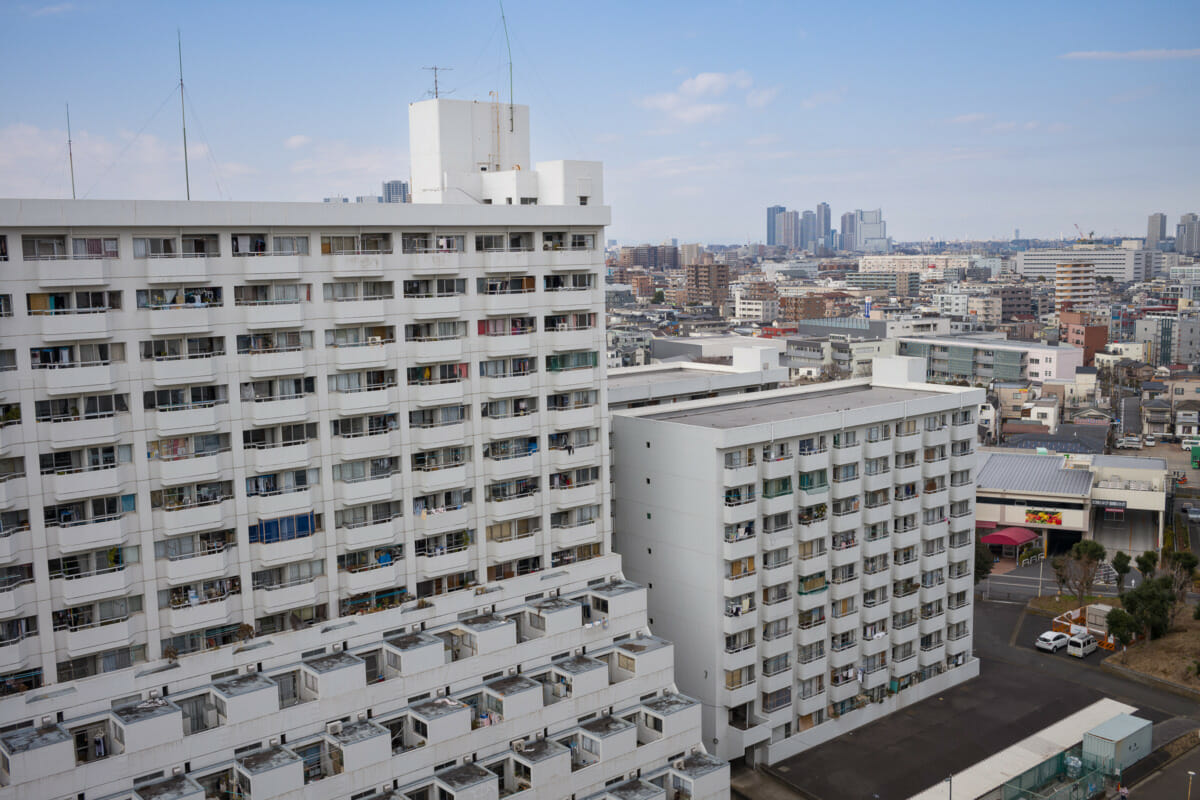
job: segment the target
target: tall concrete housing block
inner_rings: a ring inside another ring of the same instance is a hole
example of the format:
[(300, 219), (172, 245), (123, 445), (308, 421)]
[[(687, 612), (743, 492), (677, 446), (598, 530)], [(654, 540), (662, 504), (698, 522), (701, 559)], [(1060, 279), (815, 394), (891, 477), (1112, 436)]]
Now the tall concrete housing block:
[(528, 110), (484, 104), (436, 100), (413, 105), (413, 204), (329, 204), (0, 200), (0, 259), (4, 262), (0, 327), (0, 798), (94, 798), (415, 799), (728, 796), (729, 768), (700, 745), (700, 703), (674, 690), (674, 647), (648, 628), (645, 588), (625, 579), (611, 541), (602, 243), (609, 217), (597, 162), (529, 164)]
[(977, 413), (984, 391), (927, 384), (921, 358), (877, 358), (872, 377), (811, 386), (620, 411), (613, 416), (618, 547), (630, 576), (650, 587), (650, 616), (656, 629), (676, 641), (678, 685), (703, 702), (703, 738), (723, 759), (745, 757), (749, 763), (777, 762), (977, 675), (979, 662), (971, 655)]

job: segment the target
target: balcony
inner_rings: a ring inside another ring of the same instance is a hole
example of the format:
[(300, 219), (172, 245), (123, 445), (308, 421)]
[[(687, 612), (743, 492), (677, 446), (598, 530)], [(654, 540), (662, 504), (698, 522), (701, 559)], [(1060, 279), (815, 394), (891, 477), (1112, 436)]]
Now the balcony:
[(305, 487), (296, 489), (282, 490), (254, 495), (247, 498), (247, 508), (251, 517), (266, 519), (297, 514), (312, 509), (314, 502), (320, 503), (319, 490), (315, 491), (313, 487)]
[(768, 495), (764, 493), (761, 500), (760, 512), (765, 515), (771, 515), (790, 512), (795, 507), (795, 498), (793, 492), (789, 492), (773, 495)]
[(589, 388), (595, 386), (599, 380), (598, 368), (580, 368), (557, 371), (551, 371), (546, 374), (545, 383), (548, 390), (556, 393)]
[(165, 573), (168, 584), (175, 586), (224, 575), (232, 566), (237, 564), (236, 552), (229, 548), (184, 557), (171, 558), (165, 562)]
[(890, 469), (875, 473), (868, 473), (863, 476), (862, 481), (863, 491), (870, 492), (890, 489), (892, 486), (892, 477)]
[(47, 393), (54, 396), (92, 394), (110, 391), (115, 387), (114, 367), (108, 363), (89, 362), (82, 364), (71, 364), (61, 365), (57, 368), (36, 370), (35, 375), (40, 375)]
[(960, 471), (972, 469), (976, 466), (976, 455), (974, 449), (959, 453), (952, 452), (950, 458), (950, 469), (953, 471)]
[(347, 371), (367, 369), (377, 369), (385, 367), (389, 362), (393, 347), (391, 343), (384, 341), (359, 343), (355, 345), (344, 345), (325, 349), (327, 354), (332, 348), (332, 366), (339, 370)]
[(319, 454), (319, 446), (316, 441), (310, 442), (303, 441), (270, 446), (247, 448), (245, 451), (247, 466), (259, 473), (268, 473), (284, 470), (301, 468), (307, 465), (311, 459)]
[(85, 575), (69, 576), (61, 579), (59, 590), (66, 606), (74, 606), (95, 601), (104, 598), (127, 594), (135, 583), (133, 572), (137, 571), (131, 566), (111, 568)]
[(391, 255), (390, 251), (386, 252), (341, 252), (324, 256), (323, 260), (330, 264), (333, 274), (338, 277), (381, 277), (385, 274), (384, 261), (384, 255)]
[(375, 545), (389, 544), (396, 541), (403, 521), (400, 515), (388, 520), (345, 524), (338, 538), (350, 549), (362, 549), (368, 546)]
[(419, 532), (427, 532), (442, 531), (460, 529), (472, 523), (474, 518), (473, 506), (469, 503), (464, 505), (427, 509), (415, 516), (415, 526)]
[(226, 452), (160, 461), (157, 469), (160, 481), (167, 486), (176, 486), (182, 484), (204, 482), (215, 480), (224, 472), (228, 473), (232, 465), (232, 457)]
[(127, 616), (126, 618), (109, 622), (92, 624), (55, 633), (56, 649), (60, 648), (73, 658), (100, 650), (107, 650), (122, 645), (128, 645), (134, 637), (135, 629)]
[(866, 441), (863, 445), (863, 456), (867, 459), (872, 459), (886, 457), (890, 457), (893, 452), (893, 441), (889, 438), (872, 441)]
[(151, 374), (152, 379), (157, 386), (171, 386), (213, 382), (217, 373), (217, 356), (209, 357), (175, 358), (159, 358), (152, 361)]
[(862, 461), (862, 445), (858, 443), (838, 447), (834, 447), (832, 451), (832, 463), (838, 465), (856, 463)]
[(336, 498), (347, 505), (357, 505), (370, 502), (383, 502), (402, 495), (403, 488), (400, 471), (362, 480), (348, 482), (344, 481), (336, 483)]
[(171, 607), (163, 614), (167, 625), (175, 634), (229, 623), (233, 614), (242, 610), (239, 595), (224, 595), (216, 597), (199, 600), (194, 604), (185, 604)]
[(845, 566), (853, 563), (857, 563), (861, 558), (862, 555), (860, 543), (857, 540), (839, 545), (835, 544), (830, 553), (830, 565), (833, 567)]
[(534, 393), (535, 373), (527, 373), (501, 377), (494, 377), (482, 378), (480, 382), (487, 394), (493, 396), (527, 396)]
[(40, 655), (40, 645), (36, 634), (31, 634), (23, 637), (10, 639), (0, 642), (0, 671), (7, 672), (15, 671), (30, 660)]
[(556, 526), (551, 529), (551, 540), (552, 550), (567, 549), (585, 543), (597, 540), (599, 533), (598, 523), (593, 520), (585, 523), (562, 527)]
[[(488, 500), (486, 504), (486, 512), (490, 518), (503, 519), (511, 519), (529, 516), (540, 510), (540, 499), (538, 490), (532, 490), (524, 493), (501, 498)], [(555, 495), (574, 490), (555, 490)]]
[(308, 397), (301, 395), (289, 395), (276, 398), (260, 398), (250, 402), (243, 402), (242, 407), (244, 416), (248, 416), (252, 425), (256, 427), (264, 427), (284, 423), (302, 421), (308, 416), (309, 410)]
[(85, 257), (73, 258), (63, 255), (59, 257), (44, 257), (36, 260), (47, 263), (39, 264), (36, 270), (38, 285), (43, 288), (64, 288), (105, 285), (109, 282), (114, 259)]
[[(460, 443), (470, 435), (468, 431), (468, 425), (465, 421), (446, 425), (437, 425), (426, 427), (409, 427), (409, 437), (413, 447), (427, 449)], [(532, 429), (532, 419), (525, 422), (527, 429)], [(353, 443), (358, 440), (349, 440)]]
[(163, 335), (211, 331), (213, 327), (213, 312), (210, 307), (186, 305), (157, 308), (151, 308), (149, 315), (149, 331), (155, 335)]
[(455, 549), (443, 550), (433, 555), (417, 555), (416, 560), (418, 579), (429, 579), (455, 573), (460, 573), (471, 568), (473, 560), (473, 554), (471, 546), (465, 546)]
[(415, 363), (459, 362), (464, 360), (465, 342), (463, 338), (431, 338), (427, 339), (410, 339), (405, 342), (405, 349), (409, 358)]
[(396, 392), (393, 388), (387, 385), (365, 387), (360, 389), (331, 392), (329, 398), (331, 407), (343, 416), (354, 416), (364, 414), (385, 412), (393, 402)]
[(809, 472), (822, 469), (829, 469), (831, 464), (830, 454), (828, 448), (808, 450), (800, 450), (796, 457), (796, 467), (799, 472)]
[(47, 528), (47, 532), (53, 530), (60, 550), (67, 554), (107, 547), (115, 547), (123, 543), (125, 535), (125, 526), (121, 515), (117, 515), (64, 523)]
[(303, 372), (305, 363), (305, 352), (301, 347), (281, 347), (276, 349), (253, 351), (243, 356), (248, 364), (250, 375), (255, 378), (264, 378), (281, 375), (295, 375)]
[(938, 458), (931, 458), (923, 460), (921, 466), (921, 475), (923, 479), (929, 479), (947, 475), (949, 466), (949, 459), (944, 455)]
[(387, 307), (388, 300), (382, 299), (354, 299), (348, 300), (336, 301), (332, 303), (332, 316), (335, 323), (345, 325), (349, 324), (378, 323), (384, 322), (388, 316)]
[(848, 532), (860, 530), (862, 526), (862, 514), (860, 510), (837, 512), (832, 514), (831, 527), (832, 531), (836, 533), (843, 532)]
[(375, 563), (366, 568), (353, 571), (343, 571), (338, 573), (340, 588), (351, 594), (358, 594), (366, 592), (396, 587), (404, 584), (406, 577), (406, 567), (404, 561), (392, 561), (388, 563)]
[[(118, 494), (125, 481), (133, 481), (134, 475), (130, 465), (121, 465), (114, 464), (103, 467), (64, 469), (43, 475), (43, 490), (52, 490), (55, 500), (66, 501), (74, 499)], [(0, 484), (1, 489), (7, 484)]]
[[(572, 430), (597, 425), (599, 418), (599, 405), (558, 410), (552, 408), (548, 417), (551, 425), (557, 430)], [(751, 483), (754, 479), (752, 475), (743, 483)]]
[(490, 563), (503, 563), (517, 559), (535, 556), (541, 552), (542, 547), (536, 534), (532, 533), (521, 537), (504, 540), (487, 540), (486, 551), (487, 558)]
[(212, 259), (201, 257), (192, 257), (182, 258), (177, 255), (170, 256), (151, 256), (145, 259), (145, 273), (148, 284), (179, 284), (206, 283), (211, 279), (210, 274)]
[(949, 448), (950, 436), (950, 428), (944, 425), (933, 430), (925, 429), (921, 433), (921, 439), (923, 447), (934, 447), (939, 445), (943, 445)]
[(36, 585), (32, 579), (27, 582), (15, 585), (11, 584), (0, 589), (0, 617), (13, 617), (19, 612), (29, 608), (29, 613), (35, 613), (38, 594)]
[(55, 313), (39, 313), (42, 339), (47, 342), (72, 341), (105, 338), (111, 335), (111, 331), (107, 311), (80, 310)]
[(905, 466), (894, 466), (892, 470), (892, 482), (896, 485), (902, 485), (921, 481), (921, 463), (915, 460), (911, 465)]
[(256, 604), (268, 614), (281, 612), (292, 608), (314, 605), (320, 596), (321, 585), (317, 579), (306, 579), (299, 582), (287, 583), (256, 589), (255, 596)]
[(551, 501), (558, 509), (563, 510), (576, 507), (581, 505), (598, 503), (600, 498), (600, 482), (595, 482), (578, 485), (568, 488), (551, 489), (550, 494)]
[(456, 466), (449, 466), (433, 470), (420, 470), (409, 473), (410, 480), (415, 494), (420, 495), (456, 488), (473, 482), (468, 466), (464, 463)]
[(299, 301), (268, 301), (244, 303), (238, 303), (239, 307), (244, 308), (244, 325), (251, 330), (264, 330), (284, 328), (295, 328), (301, 326), (304, 320), (304, 307)]
[(415, 384), (411, 382), (406, 389), (409, 401), (418, 405), (427, 406), (445, 405), (463, 402), (468, 385), (466, 380), (448, 380), (440, 383), (432, 382)]
[(216, 502), (208, 502), (199, 505), (183, 506), (173, 509), (159, 509), (154, 511), (152, 517), (156, 529), (164, 535), (171, 536), (218, 528), (234, 517), (234, 504), (231, 499), (226, 498)]

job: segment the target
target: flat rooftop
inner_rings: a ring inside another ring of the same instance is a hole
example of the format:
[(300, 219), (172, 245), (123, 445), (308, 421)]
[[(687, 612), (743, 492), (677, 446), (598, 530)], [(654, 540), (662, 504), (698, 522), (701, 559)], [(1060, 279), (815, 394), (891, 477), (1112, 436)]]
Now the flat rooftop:
[(946, 397), (947, 393), (922, 390), (880, 387), (862, 384), (821, 391), (789, 394), (765, 399), (760, 395), (748, 399), (740, 397), (729, 402), (704, 406), (688, 410), (678, 410), (646, 415), (647, 418), (715, 429), (731, 429), (760, 424), (781, 422), (804, 417), (901, 403), (906, 401)]
[(1060, 455), (1039, 455), (1031, 453), (1002, 453), (993, 452), (981, 454), (976, 480), (977, 490), (1012, 491), (1080, 496), (1087, 496), (1091, 492), (1093, 475), (1090, 469), (1069, 469), (1065, 467), (1065, 458)]

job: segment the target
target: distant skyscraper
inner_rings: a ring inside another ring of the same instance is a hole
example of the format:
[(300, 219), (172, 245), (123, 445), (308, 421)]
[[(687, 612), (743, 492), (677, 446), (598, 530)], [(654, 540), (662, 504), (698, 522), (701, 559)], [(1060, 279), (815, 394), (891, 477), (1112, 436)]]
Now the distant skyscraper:
[(1188, 213), (1181, 216), (1179, 224), (1176, 229), (1175, 252), (1187, 255), (1200, 255), (1200, 216), (1194, 213)]
[(816, 238), (822, 241), (826, 241), (831, 230), (831, 209), (828, 203), (822, 202), (816, 206)]
[(846, 212), (841, 217), (841, 250), (852, 251), (857, 250), (856, 227), (856, 216), (854, 212)]
[(776, 231), (776, 224), (777, 216), (785, 212), (787, 207), (775, 205), (767, 208), (766, 231), (768, 246), (773, 246), (777, 244)]
[(775, 245), (793, 249), (799, 246), (800, 232), (800, 216), (798, 211), (784, 211), (779, 213), (775, 219)]
[(887, 236), (885, 223), (882, 218), (881, 208), (870, 211), (855, 210), (855, 230), (856, 250), (865, 252), (878, 253), (886, 253), (890, 251), (890, 241)]
[(811, 249), (816, 236), (816, 216), (814, 212), (810, 210), (804, 210), (800, 223), (799, 244), (801, 248), (807, 249)]
[(1145, 247), (1151, 250), (1156, 249), (1159, 242), (1166, 238), (1166, 231), (1167, 219), (1166, 214), (1162, 213), (1149, 214)]
[(409, 184), (405, 181), (399, 180), (383, 181), (382, 188), (382, 202), (389, 203), (406, 203), (410, 202)]

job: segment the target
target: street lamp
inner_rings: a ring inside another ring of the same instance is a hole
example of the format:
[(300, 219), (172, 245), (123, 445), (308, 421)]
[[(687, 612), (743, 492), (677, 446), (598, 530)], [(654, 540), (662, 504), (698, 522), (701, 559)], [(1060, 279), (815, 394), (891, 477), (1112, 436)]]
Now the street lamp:
[(1195, 775), (1195, 771), (1189, 770), (1187, 774), (1188, 774), (1188, 781), (1187, 800), (1191, 800), (1191, 793), (1192, 781)]
[[(947, 800), (952, 800), (952, 779), (953, 777), (951, 773), (944, 781), (948, 784), (948, 796)], [(1189, 780), (1189, 794), (1190, 792), (1190, 778)]]

